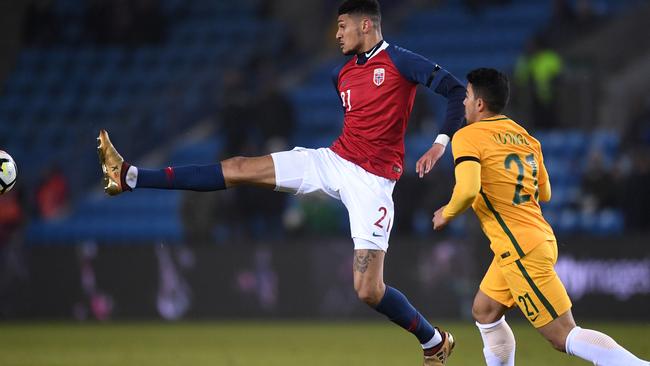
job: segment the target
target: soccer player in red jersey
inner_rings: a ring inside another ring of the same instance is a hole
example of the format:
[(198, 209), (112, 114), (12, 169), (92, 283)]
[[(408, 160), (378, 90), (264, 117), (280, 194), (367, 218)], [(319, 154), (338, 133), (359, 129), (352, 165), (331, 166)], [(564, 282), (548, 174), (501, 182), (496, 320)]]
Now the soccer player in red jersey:
[(125, 162), (112, 145), (105, 130), (100, 131), (98, 148), (106, 186), (105, 191), (111, 195), (138, 188), (176, 189), (202, 191), (222, 190), (240, 185), (254, 185), (297, 194), (320, 192), (342, 201), (349, 213), (351, 233), (354, 244), (354, 287), (361, 300), (416, 336), (422, 345), (425, 365), (444, 365), (454, 345), (453, 337), (449, 333), (433, 327), (409, 302), (403, 294), (383, 282), (383, 265), (392, 226), (394, 210), (392, 195), (394, 185), (403, 172), (405, 131), (412, 108), (418, 83), (449, 99), (446, 120), (432, 146), (416, 163), (416, 173), (421, 177), (428, 173), (442, 155), (450, 138), (463, 122), (465, 88), (455, 77), (436, 64), (419, 55), (384, 41), (380, 27), (381, 19), (380, 4), (375, 0), (346, 0), (339, 8), (337, 39), (343, 54), (352, 56), (332, 74), (334, 86), (341, 100), (344, 117), (342, 133), (329, 148), (309, 149), (298, 147), (292, 150), (259, 157), (234, 157), (209, 166), (171, 167), (159, 170), (140, 169)]

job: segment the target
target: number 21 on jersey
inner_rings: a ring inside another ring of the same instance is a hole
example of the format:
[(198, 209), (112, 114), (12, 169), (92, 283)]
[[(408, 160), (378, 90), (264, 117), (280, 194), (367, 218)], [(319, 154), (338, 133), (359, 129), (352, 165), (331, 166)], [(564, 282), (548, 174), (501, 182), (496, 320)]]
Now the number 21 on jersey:
[[(504, 163), (506, 170), (510, 170), (511, 164), (514, 162), (517, 168), (518, 175), (517, 178), (517, 182), (513, 199), (513, 205), (518, 205), (530, 201), (531, 196), (528, 194), (521, 194), (524, 187), (523, 181), (525, 176), (525, 171), (523, 162), (519, 155), (513, 153), (507, 156)], [(533, 185), (535, 189), (534, 197), (536, 201), (539, 195), (538, 178), (537, 180), (538, 169), (538, 165), (533, 154), (528, 154), (525, 158), (526, 163), (531, 166), (532, 170)]]
[(349, 89), (340, 94), (342, 100), (343, 106), (347, 111), (351, 111), (351, 104), (350, 100), (351, 94), (351, 90)]

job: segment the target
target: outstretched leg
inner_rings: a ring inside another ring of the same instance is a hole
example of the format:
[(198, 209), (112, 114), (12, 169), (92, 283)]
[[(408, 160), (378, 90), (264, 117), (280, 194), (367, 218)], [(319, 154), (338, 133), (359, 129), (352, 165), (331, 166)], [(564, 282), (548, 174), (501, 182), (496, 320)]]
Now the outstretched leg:
[[(383, 279), (383, 267), (385, 252), (381, 250), (357, 249), (354, 253), (353, 269), (354, 273), (354, 286), (359, 299), (387, 317), (393, 322), (416, 336), (425, 352), (425, 365), (444, 365), (454, 345), (453, 337), (447, 332), (440, 331), (432, 326), (409, 302), (405, 295), (396, 289), (385, 285)], [(355, 242), (362, 239), (355, 238)]]
[(580, 328), (576, 326), (571, 311), (569, 310), (548, 324), (538, 329), (541, 334), (549, 341), (556, 350), (575, 356), (599, 366), (648, 366), (650, 363), (640, 359), (615, 342), (612, 338), (605, 334), (594, 330)]
[(153, 170), (140, 169), (127, 163), (113, 146), (106, 131), (101, 129), (98, 139), (98, 154), (104, 176), (105, 190), (109, 195), (115, 195), (136, 188), (147, 188), (170, 189), (201, 191), (212, 191), (221, 190), (243, 184), (255, 185), (272, 189), (276, 186), (275, 172), (273, 160), (270, 155), (259, 157), (234, 157), (217, 164), (198, 166), (171, 167)]
[(240, 185), (252, 185), (272, 189), (276, 188), (276, 182), (273, 158), (269, 155), (260, 157), (235, 157), (227, 159), (221, 162), (222, 169), (226, 187), (229, 188)]

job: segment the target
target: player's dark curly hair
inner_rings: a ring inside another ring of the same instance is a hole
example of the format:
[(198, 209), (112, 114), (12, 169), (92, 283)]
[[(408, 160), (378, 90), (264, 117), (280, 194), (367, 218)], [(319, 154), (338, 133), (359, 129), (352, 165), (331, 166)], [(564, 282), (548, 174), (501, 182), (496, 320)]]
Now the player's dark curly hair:
[(339, 7), (338, 11), (338, 15), (348, 14), (351, 15), (365, 15), (374, 18), (373, 20), (377, 22), (381, 22), (381, 8), (379, 2), (376, 0), (345, 0)]
[(467, 80), (471, 83), (476, 98), (481, 98), (485, 103), (489, 111), (499, 114), (504, 110), (508, 103), (510, 94), (509, 80), (506, 75), (492, 68), (478, 68), (467, 73)]

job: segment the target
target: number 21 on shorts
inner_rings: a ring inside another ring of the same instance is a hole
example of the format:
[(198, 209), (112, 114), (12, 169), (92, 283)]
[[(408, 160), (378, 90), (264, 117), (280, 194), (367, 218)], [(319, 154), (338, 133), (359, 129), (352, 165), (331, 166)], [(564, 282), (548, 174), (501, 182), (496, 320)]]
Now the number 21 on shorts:
[(532, 299), (528, 293), (526, 293), (522, 296), (518, 296), (518, 300), (524, 308), (525, 314), (532, 323), (537, 319), (539, 315), (539, 311), (537, 307)]

